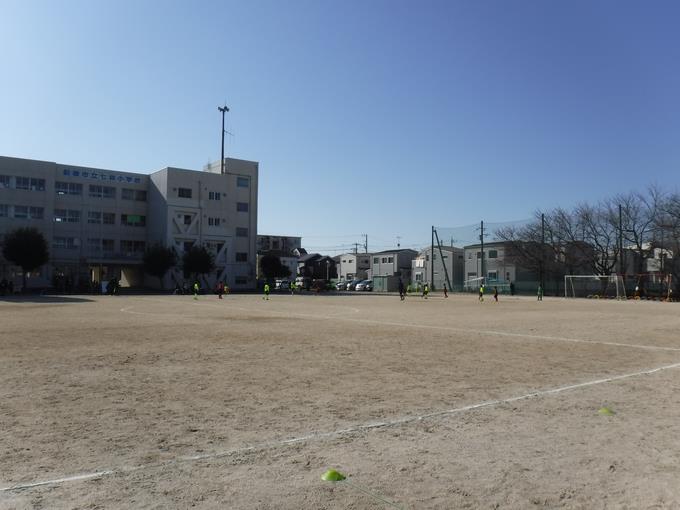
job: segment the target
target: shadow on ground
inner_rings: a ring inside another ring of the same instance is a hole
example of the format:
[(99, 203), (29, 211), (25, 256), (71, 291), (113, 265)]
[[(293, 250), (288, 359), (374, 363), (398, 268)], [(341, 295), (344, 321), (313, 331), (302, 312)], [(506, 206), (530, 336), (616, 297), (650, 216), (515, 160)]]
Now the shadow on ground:
[(0, 296), (0, 302), (15, 303), (44, 303), (48, 304), (63, 303), (67, 304), (70, 303), (78, 303), (91, 302), (94, 300), (89, 298), (69, 296), (53, 295), (23, 295), (18, 294), (10, 296)]

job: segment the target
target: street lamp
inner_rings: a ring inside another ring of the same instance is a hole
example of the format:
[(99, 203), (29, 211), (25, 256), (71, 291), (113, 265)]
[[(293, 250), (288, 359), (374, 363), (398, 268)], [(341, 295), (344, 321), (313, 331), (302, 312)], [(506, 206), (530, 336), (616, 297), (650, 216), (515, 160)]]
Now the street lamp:
[(330, 260), (326, 260), (327, 274), (327, 276), (326, 280), (329, 281), (329, 272), (330, 264)]
[(226, 104), (222, 107), (218, 107), (218, 109), (222, 114), (222, 123), (221, 146), (221, 174), (225, 174), (224, 167), (224, 141), (225, 125), (224, 127), (225, 121), (225, 113), (229, 111), (229, 109)]

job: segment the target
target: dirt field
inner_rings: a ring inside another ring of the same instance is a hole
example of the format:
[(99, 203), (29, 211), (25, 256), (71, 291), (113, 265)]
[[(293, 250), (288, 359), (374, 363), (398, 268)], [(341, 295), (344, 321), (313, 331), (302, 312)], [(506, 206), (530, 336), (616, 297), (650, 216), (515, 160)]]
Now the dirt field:
[[(671, 303), (513, 298), (478, 303), (474, 295), (407, 299), (369, 294), (348, 296), (273, 296), (268, 302), (255, 295), (230, 296), (221, 301), (214, 296), (77, 297), (0, 300), (0, 508), (228, 508), (239, 509), (520, 508), (680, 508), (680, 305)], [(319, 478), (330, 467), (347, 474), (349, 481), (334, 483)], [(597, 412), (605, 405), (616, 413), (608, 417)]]

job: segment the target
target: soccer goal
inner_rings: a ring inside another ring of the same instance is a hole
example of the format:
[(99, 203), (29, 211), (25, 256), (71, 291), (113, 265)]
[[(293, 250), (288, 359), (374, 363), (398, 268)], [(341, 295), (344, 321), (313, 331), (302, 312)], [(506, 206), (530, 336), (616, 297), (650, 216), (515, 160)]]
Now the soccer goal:
[(626, 299), (626, 293), (623, 278), (619, 275), (565, 275), (565, 297), (570, 298), (607, 298)]
[(485, 284), (485, 277), (475, 277), (477, 278), (472, 278), (464, 281), (463, 288), (464, 292), (477, 292), (481, 285)]

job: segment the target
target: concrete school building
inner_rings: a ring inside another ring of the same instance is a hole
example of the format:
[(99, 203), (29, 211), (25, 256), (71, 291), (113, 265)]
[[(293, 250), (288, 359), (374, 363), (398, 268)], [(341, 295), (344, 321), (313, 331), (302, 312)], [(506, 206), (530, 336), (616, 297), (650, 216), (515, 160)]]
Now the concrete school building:
[[(225, 158), (225, 174), (221, 173), (220, 162), (209, 165), (200, 171), (168, 167), (150, 174), (143, 174), (0, 156), (0, 236), (20, 227), (34, 227), (42, 232), (49, 244), (50, 262), (29, 278), (29, 287), (53, 287), (57, 283), (73, 290), (86, 290), (96, 283), (117, 277), (124, 287), (160, 287), (158, 279), (144, 274), (141, 265), (146, 246), (159, 242), (176, 250), (179, 265), (166, 275), (164, 285), (167, 289), (185, 281), (179, 263), (184, 252), (195, 245), (203, 245), (215, 255), (216, 270), (203, 283), (212, 286), (220, 279), (236, 290), (255, 288), (258, 181), (258, 162)], [(22, 271), (2, 258), (0, 250), (0, 277), (13, 281), (15, 290), (21, 288)]]

